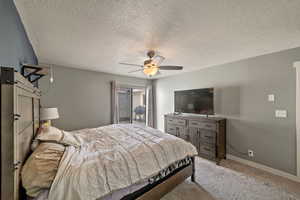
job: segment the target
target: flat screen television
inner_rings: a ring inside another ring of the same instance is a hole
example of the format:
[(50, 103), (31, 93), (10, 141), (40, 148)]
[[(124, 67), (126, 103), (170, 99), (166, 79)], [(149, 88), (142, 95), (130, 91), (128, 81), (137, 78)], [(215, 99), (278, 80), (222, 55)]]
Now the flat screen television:
[(182, 113), (190, 113), (208, 115), (213, 115), (214, 113), (214, 89), (212, 88), (206, 88), (202, 89), (185, 90), (181, 91), (175, 91), (174, 97), (175, 101), (175, 112)]

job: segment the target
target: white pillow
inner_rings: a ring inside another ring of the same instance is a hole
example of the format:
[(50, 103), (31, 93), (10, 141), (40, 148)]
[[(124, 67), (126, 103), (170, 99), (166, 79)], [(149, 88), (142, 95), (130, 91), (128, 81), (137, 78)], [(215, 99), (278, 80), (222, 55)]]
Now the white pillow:
[(57, 128), (50, 126), (46, 126), (48, 127), (41, 127), (41, 129), (37, 136), (36, 135), (35, 140), (45, 142), (52, 142), (68, 146), (80, 147), (81, 144), (80, 139), (73, 134), (69, 132), (61, 130)]

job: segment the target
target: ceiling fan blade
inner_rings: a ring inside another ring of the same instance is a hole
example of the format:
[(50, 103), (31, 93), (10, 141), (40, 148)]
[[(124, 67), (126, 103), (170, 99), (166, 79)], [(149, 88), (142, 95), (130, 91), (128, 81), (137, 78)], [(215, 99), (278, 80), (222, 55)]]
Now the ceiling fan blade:
[(165, 57), (159, 55), (155, 55), (153, 59), (155, 64), (159, 66), (165, 59)]
[(119, 64), (131, 66), (142, 67), (144, 66), (142, 65), (135, 64), (127, 63), (121, 63), (123, 62), (119, 63)]
[(159, 69), (162, 70), (181, 70), (184, 68), (181, 66), (159, 66)]
[(127, 73), (133, 73), (141, 71), (145, 70), (144, 69), (140, 69), (138, 70), (130, 71)]

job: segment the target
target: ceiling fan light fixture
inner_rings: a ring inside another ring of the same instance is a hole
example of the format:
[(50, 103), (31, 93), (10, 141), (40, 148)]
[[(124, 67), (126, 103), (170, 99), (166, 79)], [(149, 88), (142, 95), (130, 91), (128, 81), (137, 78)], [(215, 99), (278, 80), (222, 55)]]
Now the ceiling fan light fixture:
[(126, 63), (121, 63), (119, 64), (134, 66), (138, 67), (141, 69), (128, 72), (128, 73), (141, 72), (141, 71), (146, 75), (150, 77), (160, 73), (161, 70), (182, 70), (183, 68), (182, 66), (166, 65), (161, 65), (161, 64), (165, 59), (165, 57), (158, 55), (152, 50), (153, 51), (148, 51), (147, 55), (149, 58), (144, 61), (143, 65), (134, 64)]
[(155, 76), (153, 75), (157, 74), (158, 70), (158, 67), (154, 66), (156, 67), (145, 67), (143, 71), (145, 75), (150, 76)]

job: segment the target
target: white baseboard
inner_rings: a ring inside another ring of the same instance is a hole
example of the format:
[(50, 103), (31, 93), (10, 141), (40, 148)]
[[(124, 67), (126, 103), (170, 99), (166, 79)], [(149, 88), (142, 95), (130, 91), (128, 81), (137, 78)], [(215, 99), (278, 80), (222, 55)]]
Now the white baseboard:
[(244, 159), (234, 156), (230, 154), (228, 154), (226, 155), (227, 159), (233, 160), (241, 163), (252, 167), (266, 171), (275, 175), (276, 175), (289, 179), (293, 181), (300, 182), (300, 177), (298, 177), (289, 173), (266, 166), (255, 162)]

